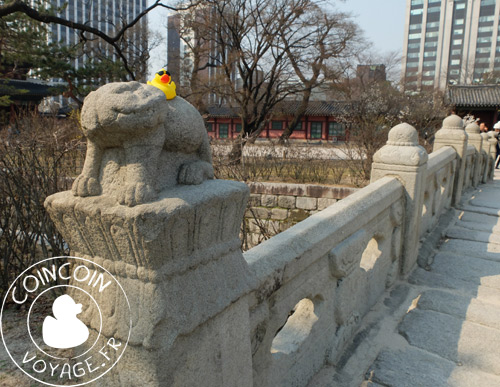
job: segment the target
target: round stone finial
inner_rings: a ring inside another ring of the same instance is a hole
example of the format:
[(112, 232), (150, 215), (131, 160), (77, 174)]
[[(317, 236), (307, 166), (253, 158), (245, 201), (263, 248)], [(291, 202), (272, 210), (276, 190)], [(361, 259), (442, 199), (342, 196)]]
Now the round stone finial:
[(480, 133), (480, 129), (476, 122), (471, 122), (473, 123), (470, 123), (466, 126), (465, 131), (469, 134), (478, 134)]
[(496, 139), (498, 136), (500, 134), (495, 131), (491, 131), (487, 132), (487, 133), (490, 139), (491, 138)]
[(402, 123), (394, 127), (389, 131), (387, 145), (402, 146), (413, 146), (418, 145), (418, 133), (414, 127), (406, 123)]
[(464, 124), (462, 118), (461, 118), (457, 115), (452, 114), (444, 119), (443, 122), (443, 129), (462, 130), (464, 130)]

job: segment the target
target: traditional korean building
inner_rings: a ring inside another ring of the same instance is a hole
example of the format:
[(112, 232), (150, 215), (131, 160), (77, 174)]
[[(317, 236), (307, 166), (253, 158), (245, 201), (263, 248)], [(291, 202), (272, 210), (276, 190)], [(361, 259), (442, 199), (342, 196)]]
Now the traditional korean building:
[(485, 122), (489, 129), (492, 129), (494, 124), (499, 120), (499, 116), (498, 112), (500, 108), (500, 85), (457, 85), (448, 87), (446, 98), (449, 105), (453, 106), (457, 114), (463, 117), (468, 114), (472, 114), (482, 122)]
[[(347, 106), (347, 102), (323, 101), (311, 101), (300, 124), (295, 128), (290, 138), (300, 140), (342, 142), (348, 140), (348, 126), (339, 118), (345, 113)], [(238, 109), (225, 106), (213, 106), (208, 108), (207, 127), (208, 135), (213, 138), (220, 139), (229, 139), (238, 137), (241, 130), (241, 120), (238, 114)], [(294, 113), (299, 109), (300, 101), (284, 101), (276, 108), (272, 118), (269, 123), (259, 136), (261, 138), (279, 138), (287, 126), (293, 119)]]

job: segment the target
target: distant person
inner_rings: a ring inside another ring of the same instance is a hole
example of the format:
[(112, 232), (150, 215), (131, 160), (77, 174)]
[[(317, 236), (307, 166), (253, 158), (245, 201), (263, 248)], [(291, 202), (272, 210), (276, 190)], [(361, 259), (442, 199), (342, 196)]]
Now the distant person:
[(85, 324), (75, 316), (82, 312), (82, 305), (75, 302), (70, 295), (63, 295), (55, 299), (52, 308), (54, 316), (47, 316), (44, 321), (42, 329), (43, 340), (48, 346), (61, 349), (74, 348), (84, 343), (89, 338), (89, 331)]
[(479, 124), (481, 125), (479, 126), (480, 130), (481, 133), (485, 133), (488, 132), (488, 128), (487, 125), (483, 122)]

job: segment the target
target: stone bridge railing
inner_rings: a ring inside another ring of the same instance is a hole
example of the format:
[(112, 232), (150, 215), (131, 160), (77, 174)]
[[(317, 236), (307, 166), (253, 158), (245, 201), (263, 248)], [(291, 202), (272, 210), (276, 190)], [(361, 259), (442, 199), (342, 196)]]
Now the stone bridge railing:
[[(477, 124), (470, 124), (465, 131), (459, 116), (449, 116), (437, 133), (433, 153), (429, 155), (418, 145), (417, 130), (405, 123), (390, 130), (388, 143), (374, 156), (371, 184), (243, 254), (238, 237), (248, 195), (248, 186), (237, 182), (209, 180), (199, 185), (178, 185), (161, 191), (156, 201), (127, 207), (106, 196), (75, 197), (69, 191), (48, 197), (46, 207), (76, 255), (96, 261), (116, 276), (129, 297), (132, 314), (132, 329), (128, 347), (118, 365), (107, 376), (106, 385), (155, 386), (304, 386), (323, 365), (336, 363), (352, 340), (365, 315), (397, 279), (405, 278), (416, 265), (420, 242), (434, 229), (444, 211), (459, 202), (463, 192), (491, 178), (496, 139), (480, 136)], [(119, 306), (110, 298), (109, 317), (113, 322), (102, 335), (126, 341), (126, 330), (121, 329)], [(97, 330), (91, 316), (84, 316), (87, 325)]]

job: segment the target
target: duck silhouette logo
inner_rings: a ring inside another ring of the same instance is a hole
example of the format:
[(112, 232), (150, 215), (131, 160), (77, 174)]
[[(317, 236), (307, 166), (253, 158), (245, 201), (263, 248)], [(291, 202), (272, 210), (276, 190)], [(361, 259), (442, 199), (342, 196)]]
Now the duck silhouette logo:
[(75, 316), (82, 312), (82, 304), (76, 304), (72, 297), (68, 295), (62, 295), (55, 300), (52, 307), (54, 317), (48, 315), (44, 320), (42, 331), (43, 341), (49, 346), (53, 348), (62, 349), (74, 348), (86, 342), (89, 336), (89, 331), (86, 325)]

